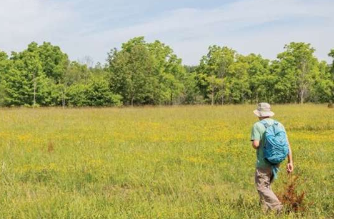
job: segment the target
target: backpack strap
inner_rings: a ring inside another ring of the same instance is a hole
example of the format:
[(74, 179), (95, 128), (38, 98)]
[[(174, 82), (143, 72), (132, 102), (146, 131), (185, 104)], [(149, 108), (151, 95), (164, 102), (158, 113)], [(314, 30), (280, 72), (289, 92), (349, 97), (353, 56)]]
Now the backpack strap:
[(261, 120), (260, 123), (263, 124), (266, 129), (268, 129), (266, 128), (270, 126), (265, 120)]
[[(268, 121), (262, 120), (259, 122), (265, 126), (265, 128), (266, 128), (270, 126), (272, 126), (270, 125), (266, 122)], [(280, 123), (277, 121), (275, 119), (272, 125), (278, 125)]]

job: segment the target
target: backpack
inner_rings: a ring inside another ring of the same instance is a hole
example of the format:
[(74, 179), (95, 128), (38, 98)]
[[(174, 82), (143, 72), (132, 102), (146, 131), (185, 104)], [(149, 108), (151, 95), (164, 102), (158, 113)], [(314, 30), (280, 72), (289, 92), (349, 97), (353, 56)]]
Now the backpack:
[(266, 160), (270, 163), (274, 165), (276, 165), (282, 162), (287, 156), (289, 152), (287, 137), (285, 130), (282, 128), (276, 120), (273, 125), (269, 125), (265, 120), (261, 120), (261, 122), (265, 127), (266, 129), (264, 135), (265, 140), (264, 149), (264, 156)]

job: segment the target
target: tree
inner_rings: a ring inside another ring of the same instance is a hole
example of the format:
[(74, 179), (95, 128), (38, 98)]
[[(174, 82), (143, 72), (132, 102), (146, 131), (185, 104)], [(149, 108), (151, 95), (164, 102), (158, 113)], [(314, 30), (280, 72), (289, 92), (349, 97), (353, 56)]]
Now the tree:
[(169, 104), (187, 104), (206, 103), (217, 104), (269, 102), (274, 103), (334, 102), (334, 53), (333, 48), (328, 54), (333, 60), (328, 64), (324, 61), (319, 61), (314, 55), (314, 49), (310, 44), (293, 42), (285, 46), (283, 52), (277, 55), (277, 59), (272, 61), (255, 54), (243, 55), (232, 49), (225, 46), (210, 46), (207, 54), (202, 57), (198, 66), (183, 66), (182, 61), (169, 46), (157, 40), (148, 44), (143, 37), (135, 37), (124, 43), (119, 51), (116, 47), (108, 53), (108, 62), (103, 65), (99, 62), (93, 67), (93, 60), (88, 56), (84, 57), (83, 64), (69, 60), (67, 54), (61, 51), (60, 47), (44, 42), (41, 46), (34, 42), (30, 43), (24, 51), (14, 52), (9, 56), (4, 52), (0, 51), (0, 105), (5, 106), (86, 106), (110, 106), (119, 104), (121, 97), (126, 105), (137, 105), (150, 104), (154, 105)]
[(99, 77), (95, 78), (93, 78), (88, 85), (87, 89), (85, 90), (85, 94), (87, 101), (87, 105), (90, 106), (116, 106), (120, 105), (121, 96), (113, 94), (109, 86), (109, 82), (103, 78)]
[[(67, 68), (62, 77), (61, 82), (59, 85), (61, 92), (61, 98), (60, 96), (62, 106), (65, 107), (66, 105), (67, 96), (67, 92), (72, 91), (73, 91), (73, 87), (72, 90), (67, 90), (73, 85), (80, 84), (84, 84), (88, 83), (91, 76), (91, 73), (87, 66), (88, 65), (77, 63), (79, 62), (73, 61), (67, 66)], [(73, 104), (73, 100), (72, 103), (70, 104)]]
[(274, 84), (277, 78), (274, 74), (271, 73), (270, 68), (270, 60), (262, 58), (262, 55), (250, 54), (247, 56), (241, 56), (242, 62), (247, 63), (247, 67), (249, 90), (248, 94), (251, 101), (251, 103), (266, 102), (272, 102), (274, 94), (273, 92), (274, 88)]
[(229, 79), (230, 81), (230, 89), (231, 87), (230, 93), (233, 103), (242, 103), (246, 102), (249, 98), (251, 94), (249, 80), (249, 73), (248, 73), (250, 66), (246, 57), (242, 55), (237, 54), (236, 57), (235, 61), (231, 67), (230, 70), (231, 74)]
[(3, 74), (3, 80), (1, 84), (2, 94), (2, 104), (9, 106), (13, 105), (17, 106), (24, 105), (42, 105), (46, 106), (51, 105), (57, 105), (57, 101), (59, 96), (59, 84), (67, 65), (68, 59), (66, 54), (62, 53), (59, 47), (53, 46), (49, 43), (45, 43), (39, 47), (37, 43), (33, 42), (29, 44), (27, 49), (19, 53), (13, 52), (10, 58), (7, 62), (7, 69)]
[(63, 82), (63, 78), (65, 73), (67, 70), (69, 64), (69, 60), (67, 54), (63, 53), (60, 48), (61, 47), (55, 46), (48, 42), (44, 42), (43, 44), (38, 47), (37, 51), (41, 64), (43, 71), (48, 78), (53, 79), (56, 84)]
[(121, 52), (115, 49), (110, 52), (108, 60), (109, 62), (109, 69), (111, 73), (110, 80), (110, 85), (113, 92), (122, 96), (123, 96), (123, 102), (130, 105), (139, 104), (143, 104), (153, 102), (153, 86), (155, 86), (153, 75), (153, 58), (150, 54), (148, 49), (139, 38), (135, 38), (122, 46)]
[[(324, 61), (319, 62), (319, 75), (315, 81), (314, 88), (314, 93), (312, 96), (311, 100), (312, 102), (316, 102), (333, 103), (334, 101), (334, 60), (332, 60), (332, 64), (328, 64)], [(334, 58), (334, 50), (332, 49), (328, 55), (329, 56), (333, 58)]]
[(110, 53), (108, 57), (111, 85), (114, 92), (122, 95), (124, 103), (132, 105), (137, 104), (172, 104), (175, 102), (180, 102), (180, 98), (183, 94), (184, 86), (185, 70), (181, 63), (181, 60), (175, 55), (170, 47), (158, 41), (151, 43), (146, 43), (143, 37), (138, 37), (130, 40), (122, 45), (122, 50), (113, 49)]
[(120, 105), (120, 101), (121, 97), (112, 93), (109, 86), (109, 82), (103, 78), (99, 77), (92, 77), (87, 84), (83, 82), (74, 84), (69, 87), (67, 101), (70, 106), (116, 106)]
[(10, 66), (10, 62), (8, 58), (8, 55), (4, 52), (0, 50), (0, 104), (1, 106), (4, 105), (4, 100), (6, 97), (6, 91), (5, 87), (6, 81), (3, 79), (5, 79), (5, 75), (8, 74), (9, 68)]
[(93, 59), (91, 58), (93, 57), (91, 57), (87, 55), (88, 56), (84, 56), (79, 62), (80, 63), (87, 66), (87, 68), (92, 68), (94, 63)]
[(297, 97), (295, 98), (298, 102), (302, 104), (305, 100), (305, 99), (309, 94), (310, 88), (319, 72), (318, 65), (318, 61), (313, 54), (315, 49), (310, 46), (310, 44), (304, 43), (298, 43), (292, 42), (284, 47), (286, 51), (279, 53), (277, 57), (281, 65), (281, 75), (284, 80), (285, 81), (289, 80), (294, 82), (293, 86), (289, 86), (296, 91)]
[(310, 99), (310, 101), (315, 102), (325, 102), (323, 103), (331, 102), (333, 98), (333, 82), (331, 79), (330, 71), (329, 67), (325, 61), (323, 61), (319, 63), (319, 75), (315, 81), (314, 80), (314, 85), (312, 91), (312, 95)]
[(4, 78), (5, 83), (4, 84), (5, 95), (6, 97), (4, 101), (5, 105), (24, 105), (24, 104), (36, 106), (36, 105), (41, 104), (42, 94), (39, 89), (43, 88), (43, 85), (45, 77), (40, 60), (38, 53), (38, 45), (34, 42), (30, 44), (29, 43), (28, 47), (25, 51), (18, 53), (13, 52), (10, 59), (12, 63), (10, 68)]
[(332, 79), (334, 80), (334, 49), (331, 49), (328, 55), (328, 56), (332, 58), (332, 63), (329, 67), (329, 71), (331, 74)]
[(204, 96), (206, 97), (210, 96), (212, 106), (215, 103), (215, 99), (219, 99), (222, 105), (226, 102), (229, 95), (229, 81), (226, 77), (230, 75), (231, 66), (234, 64), (236, 52), (228, 47), (220, 47), (215, 45), (209, 47), (209, 51), (207, 55), (202, 57), (199, 67), (197, 69), (199, 76), (199, 86)]
[(331, 84), (331, 95), (332, 93), (330, 100), (331, 103), (335, 102), (334, 101), (334, 49), (331, 49), (330, 53), (327, 55), (332, 58), (332, 63), (329, 67), (330, 78)]

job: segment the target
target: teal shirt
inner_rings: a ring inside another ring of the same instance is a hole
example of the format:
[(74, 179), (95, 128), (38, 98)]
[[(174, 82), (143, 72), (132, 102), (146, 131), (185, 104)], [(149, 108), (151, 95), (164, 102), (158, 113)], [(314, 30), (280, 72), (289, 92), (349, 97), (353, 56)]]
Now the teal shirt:
[[(267, 161), (265, 160), (264, 155), (263, 146), (265, 143), (264, 132), (265, 134), (265, 126), (259, 121), (260, 122), (256, 122), (253, 126), (251, 134), (251, 141), (255, 140), (259, 140), (259, 147), (256, 151), (257, 157), (256, 167), (260, 168), (271, 167), (271, 164)], [(270, 125), (274, 124), (274, 120), (270, 118), (265, 119), (265, 121)], [(284, 129), (283, 125), (280, 123), (278, 124)]]

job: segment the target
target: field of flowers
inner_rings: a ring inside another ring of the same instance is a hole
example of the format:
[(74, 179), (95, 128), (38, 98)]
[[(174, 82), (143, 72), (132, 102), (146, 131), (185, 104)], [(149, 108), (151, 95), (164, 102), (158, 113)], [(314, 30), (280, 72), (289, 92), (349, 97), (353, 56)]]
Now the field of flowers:
[[(250, 144), (250, 133), (252, 125), (257, 119), (252, 112), (256, 107), (252, 105), (240, 106), (201, 106), (77, 109), (50, 108), (46, 109), (0, 109), (0, 218), (165, 218), (278, 218), (274, 215), (264, 215), (260, 210), (257, 193), (254, 184), (255, 153)], [(334, 218), (334, 110), (324, 105), (274, 105), (275, 118), (285, 125), (293, 151), (295, 167), (294, 175), (299, 177), (298, 192), (305, 192), (305, 212), (284, 214), (281, 218)], [(283, 168), (273, 186), (274, 191), (282, 192), (289, 178)]]

